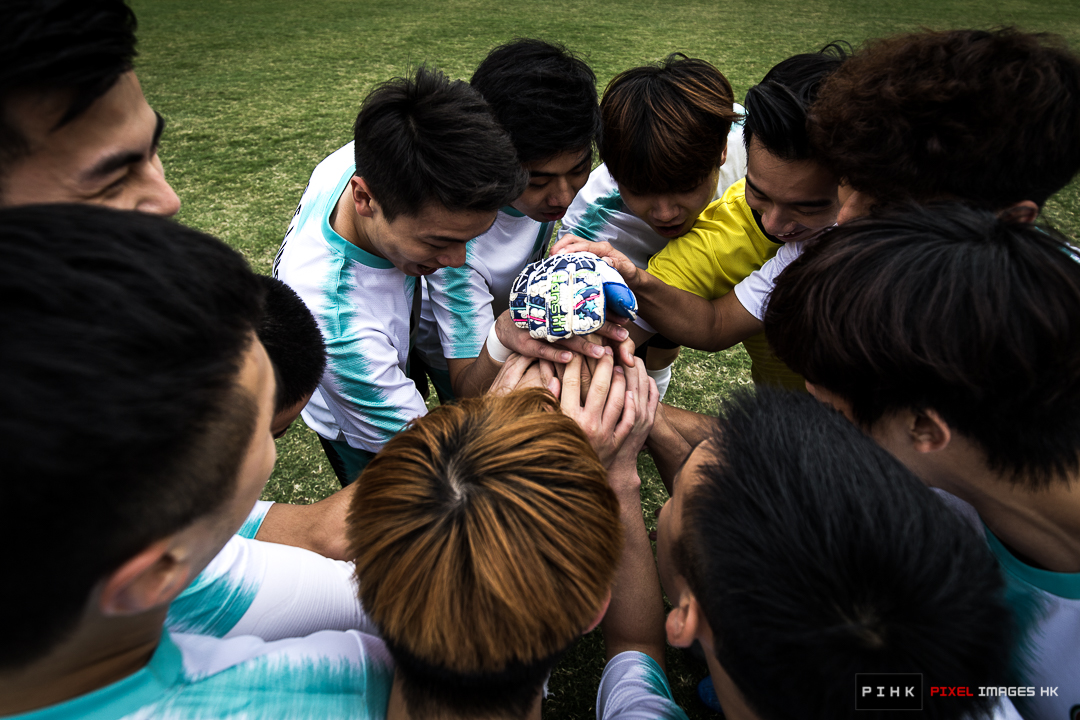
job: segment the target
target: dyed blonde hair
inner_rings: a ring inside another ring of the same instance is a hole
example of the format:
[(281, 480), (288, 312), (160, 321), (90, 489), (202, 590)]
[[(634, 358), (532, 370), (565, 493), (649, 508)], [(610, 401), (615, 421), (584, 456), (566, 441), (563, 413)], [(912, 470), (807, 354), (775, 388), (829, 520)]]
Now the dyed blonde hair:
[(391, 440), (364, 471), (350, 511), (349, 526), (363, 605), (390, 644), (433, 668), (465, 675), (497, 675), (513, 665), (547, 660), (568, 647), (596, 618), (610, 588), (622, 540), (617, 501), (606, 482), (606, 473), (578, 425), (560, 412), (556, 399), (544, 390), (532, 389), (500, 397), (486, 396), (439, 407)]

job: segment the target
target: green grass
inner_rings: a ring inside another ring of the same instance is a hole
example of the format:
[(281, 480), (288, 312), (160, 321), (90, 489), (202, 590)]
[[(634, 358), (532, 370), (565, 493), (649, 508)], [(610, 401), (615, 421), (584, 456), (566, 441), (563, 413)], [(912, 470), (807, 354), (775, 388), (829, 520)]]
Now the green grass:
[[(131, 0), (140, 21), (138, 72), (148, 99), (169, 121), (161, 153), (169, 177), (184, 203), (179, 220), (221, 237), (242, 252), (259, 272), (266, 273), (312, 168), (325, 156), (351, 138), (352, 123), (363, 95), (375, 84), (425, 61), (437, 65), (453, 77), (466, 78), (490, 47), (520, 35), (561, 41), (588, 59), (603, 86), (616, 72), (680, 51), (710, 60), (729, 76), (738, 98), (776, 62), (794, 53), (812, 51), (835, 39), (858, 44), (867, 38), (920, 28), (1018, 26), (1030, 30), (1058, 32), (1080, 48), (1080, 5), (1073, 0), (1018, 1), (864, 0), (748, 0), (672, 2), (611, 0), (593, 3), (559, 0), (543, 3), (481, 0), (395, 1), (295, 0)], [(313, 433), (299, 422), (279, 444), (279, 462), (263, 497), (286, 502), (311, 503), (338, 487)], [(733, 387), (749, 384), (748, 357), (738, 349), (714, 355), (687, 351), (678, 362), (668, 401), (683, 407), (710, 413)], [(548, 718), (591, 718), (602, 658), (599, 639), (595, 634), (583, 640), (555, 671), (545, 712)], [(692, 698), (693, 687), (705, 672), (703, 665), (672, 650), (668, 669), (680, 701), (693, 717), (710, 717)], [(1050, 202), (1045, 216), (1074, 238), (1080, 237), (1080, 187), (1076, 182)], [(645, 513), (649, 525), (665, 495), (649, 459), (643, 455)]]

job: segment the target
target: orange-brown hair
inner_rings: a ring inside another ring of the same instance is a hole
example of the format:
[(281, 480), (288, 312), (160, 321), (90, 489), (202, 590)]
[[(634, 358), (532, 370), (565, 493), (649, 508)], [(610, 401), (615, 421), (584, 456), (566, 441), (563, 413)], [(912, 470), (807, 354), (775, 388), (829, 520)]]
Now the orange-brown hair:
[[(584, 632), (599, 612), (609, 591), (622, 541), (617, 502), (607, 483), (605, 471), (576, 422), (560, 413), (556, 399), (544, 390), (532, 389), (501, 397), (484, 396), (437, 408), (390, 441), (364, 470), (348, 518), (362, 601), (395, 655), (411, 713), (423, 710), (414, 703), (427, 701), (462, 712), (494, 709), (476, 704), (486, 698), (498, 698), (483, 683), (519, 686), (527, 678), (524, 706), (534, 700), (554, 658)], [(457, 692), (471, 685), (468, 698)]]
[(731, 123), (740, 117), (733, 111), (733, 93), (730, 83), (718, 69), (706, 61), (675, 53), (659, 64), (633, 68), (618, 74), (607, 87), (600, 105), (603, 125), (600, 155), (614, 179), (633, 193), (643, 194), (686, 191), (698, 185), (721, 164)]

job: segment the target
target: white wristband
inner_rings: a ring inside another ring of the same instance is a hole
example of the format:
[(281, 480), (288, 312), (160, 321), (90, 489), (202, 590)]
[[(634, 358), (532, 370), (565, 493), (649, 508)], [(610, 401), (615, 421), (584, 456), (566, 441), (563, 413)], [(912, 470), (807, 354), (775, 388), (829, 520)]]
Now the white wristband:
[(491, 359), (500, 364), (505, 363), (513, 351), (503, 345), (498, 337), (496, 329), (496, 324), (492, 324), (486, 343), (486, 348)]

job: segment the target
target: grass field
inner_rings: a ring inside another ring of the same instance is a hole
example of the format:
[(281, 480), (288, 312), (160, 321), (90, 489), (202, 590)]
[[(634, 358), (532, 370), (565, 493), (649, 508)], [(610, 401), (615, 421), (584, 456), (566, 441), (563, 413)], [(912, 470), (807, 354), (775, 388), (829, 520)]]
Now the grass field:
[[(423, 62), (435, 64), (453, 77), (467, 78), (490, 47), (521, 35), (560, 41), (584, 56), (596, 71), (601, 87), (617, 72), (679, 51), (714, 62), (731, 80), (738, 100), (775, 63), (795, 53), (812, 51), (835, 39), (857, 44), (868, 38), (914, 29), (1010, 25), (1063, 34), (1074, 48), (1080, 48), (1080, 4), (1072, 0), (1017, 1), (949, 0), (751, 0), (672, 2), (613, 0), (592, 3), (557, 0), (541, 3), (446, 0), (442, 2), (314, 0), (300, 4), (292, 0), (131, 0), (140, 21), (138, 71), (147, 97), (168, 121), (161, 154), (168, 176), (184, 203), (179, 220), (220, 237), (241, 251), (258, 271), (266, 273), (312, 168), (325, 156), (351, 139), (351, 129), (361, 98), (375, 84)], [(339, 487), (312, 433), (300, 421), (278, 445), (279, 461), (264, 498), (304, 504), (321, 498)], [(749, 360), (740, 348), (713, 355), (689, 351), (680, 359), (667, 401), (709, 413), (732, 387), (749, 384)], [(596, 633), (584, 639), (555, 671), (544, 713), (547, 718), (590, 718), (602, 661), (601, 641)], [(693, 717), (711, 717), (693, 698), (693, 686), (705, 674), (704, 665), (671, 650), (668, 668), (678, 699)], [(1045, 216), (1074, 239), (1080, 236), (1080, 187), (1076, 182), (1050, 202)], [(665, 497), (650, 460), (643, 455), (647, 523)]]

